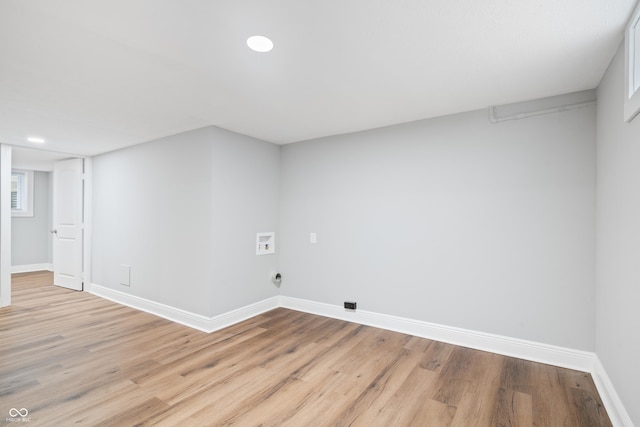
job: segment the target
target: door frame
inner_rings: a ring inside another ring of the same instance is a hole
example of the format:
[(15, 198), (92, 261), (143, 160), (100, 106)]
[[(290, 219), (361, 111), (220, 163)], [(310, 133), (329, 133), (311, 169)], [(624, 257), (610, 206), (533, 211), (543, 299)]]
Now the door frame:
[(92, 249), (91, 245), (92, 225), (92, 190), (93, 186), (92, 182), (92, 163), (93, 157), (81, 157), (84, 159), (83, 190), (83, 277), (83, 291), (87, 291), (91, 286), (91, 281), (92, 277), (91, 272), (91, 259)]
[(0, 244), (0, 307), (9, 306), (11, 303), (11, 180), (12, 158), (12, 147), (5, 144), (0, 144)]
[[(0, 307), (11, 305), (11, 209), (10, 204), (11, 194), (12, 146), (7, 144), (0, 144), (0, 233), (1, 237), (0, 242)], [(83, 240), (83, 286), (85, 290), (91, 285), (91, 262), (92, 250), (91, 246), (92, 224), (92, 177), (93, 169), (91, 156), (76, 156), (70, 155), (69, 158), (84, 158), (83, 203), (83, 221), (84, 225)]]

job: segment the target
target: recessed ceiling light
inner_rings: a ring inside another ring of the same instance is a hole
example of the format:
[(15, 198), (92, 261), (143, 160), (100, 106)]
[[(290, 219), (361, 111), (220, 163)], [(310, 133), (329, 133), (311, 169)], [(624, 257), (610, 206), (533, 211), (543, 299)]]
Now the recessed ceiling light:
[(45, 143), (45, 140), (43, 138), (35, 137), (29, 137), (28, 136), (27, 141), (34, 143)]
[(252, 36), (247, 39), (247, 43), (248, 47), (255, 51), (260, 52), (269, 52), (273, 47), (273, 42), (268, 38), (263, 36), (255, 35), (257, 36)]

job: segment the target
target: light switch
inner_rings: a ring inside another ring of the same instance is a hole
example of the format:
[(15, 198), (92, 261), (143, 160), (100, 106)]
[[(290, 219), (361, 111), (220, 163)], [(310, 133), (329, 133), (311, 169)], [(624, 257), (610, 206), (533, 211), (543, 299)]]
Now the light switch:
[(317, 242), (317, 234), (315, 232), (311, 232), (310, 235), (310, 243), (312, 244), (316, 244)]

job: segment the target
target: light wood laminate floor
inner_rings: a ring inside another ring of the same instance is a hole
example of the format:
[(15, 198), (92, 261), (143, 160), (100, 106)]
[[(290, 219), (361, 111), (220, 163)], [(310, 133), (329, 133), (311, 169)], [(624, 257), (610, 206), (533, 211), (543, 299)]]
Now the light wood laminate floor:
[(12, 408), (29, 410), (29, 426), (106, 425), (112, 426), (145, 425), (190, 426), (208, 425), (269, 426), (603, 426), (611, 425), (589, 374), (479, 351), (333, 319), (279, 308), (209, 335), (86, 293), (53, 287), (51, 273), (32, 273), (13, 276), (13, 306), (0, 309), (0, 421), (16, 426), (5, 419)]

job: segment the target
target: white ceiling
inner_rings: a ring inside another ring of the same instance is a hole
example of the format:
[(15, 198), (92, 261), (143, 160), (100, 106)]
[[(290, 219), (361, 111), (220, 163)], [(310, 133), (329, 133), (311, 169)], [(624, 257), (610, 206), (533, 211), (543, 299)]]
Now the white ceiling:
[[(280, 144), (565, 93), (596, 87), (621, 41), (624, 27), (636, 0), (271, 0), (0, 0), (0, 142), (21, 146), (34, 146), (25, 139), (32, 134), (47, 139), (44, 149), (89, 156), (207, 125), (213, 125)], [(246, 48), (246, 38), (257, 33), (272, 38), (276, 47), (269, 53), (256, 53)]]
[(55, 162), (61, 160), (71, 158), (67, 155), (48, 151), (20, 147), (12, 149), (12, 169), (19, 169), (39, 171), (53, 171)]

